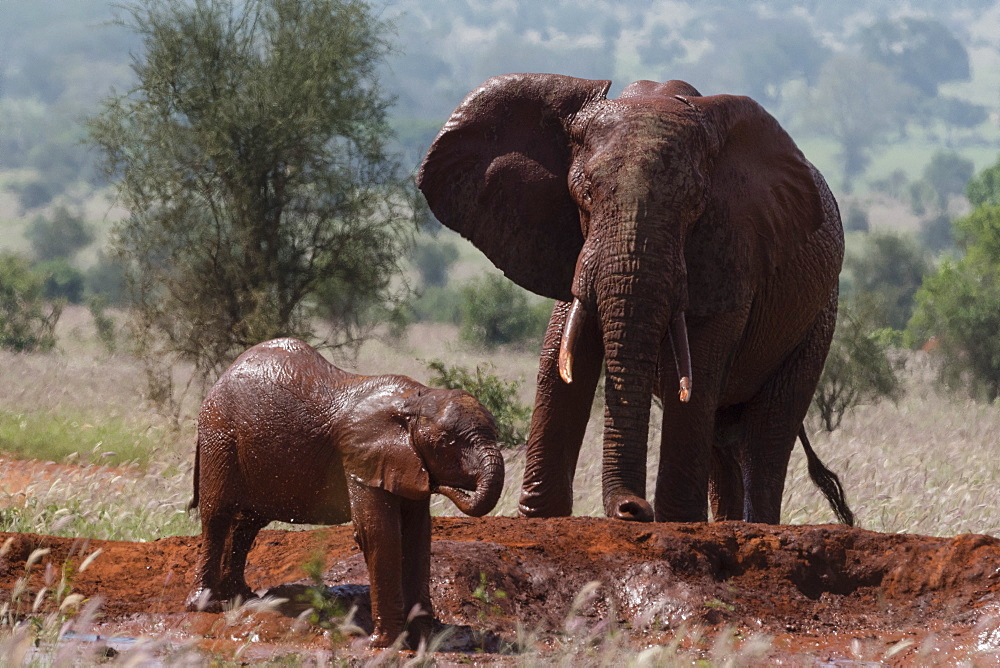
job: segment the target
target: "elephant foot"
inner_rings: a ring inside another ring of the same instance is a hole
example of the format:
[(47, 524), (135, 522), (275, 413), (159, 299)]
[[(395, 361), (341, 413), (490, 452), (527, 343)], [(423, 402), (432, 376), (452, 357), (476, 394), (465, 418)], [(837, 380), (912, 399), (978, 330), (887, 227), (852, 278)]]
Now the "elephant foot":
[(189, 612), (199, 612), (222, 613), (228, 604), (235, 606), (257, 597), (247, 586), (239, 593), (228, 595), (218, 595), (210, 588), (201, 585), (192, 590), (185, 601), (185, 610)]
[(523, 489), (518, 504), (518, 511), (521, 516), (531, 518), (566, 517), (572, 515), (572, 494), (541, 494), (534, 490)]
[(431, 615), (421, 615), (411, 620), (406, 624), (406, 635), (404, 646), (412, 650), (417, 650), (421, 641), (429, 642), (435, 627), (441, 625)]
[(401, 630), (397, 631), (376, 628), (374, 633), (370, 637), (369, 642), (369, 646), (373, 648), (386, 648), (392, 646), (395, 641), (403, 634), (403, 646), (409, 649), (409, 639), (411, 634), (406, 633)]
[(629, 493), (623, 493), (609, 496), (605, 501), (606, 515), (611, 518), (628, 521), (643, 522), (654, 522), (654, 512), (652, 507), (645, 499)]

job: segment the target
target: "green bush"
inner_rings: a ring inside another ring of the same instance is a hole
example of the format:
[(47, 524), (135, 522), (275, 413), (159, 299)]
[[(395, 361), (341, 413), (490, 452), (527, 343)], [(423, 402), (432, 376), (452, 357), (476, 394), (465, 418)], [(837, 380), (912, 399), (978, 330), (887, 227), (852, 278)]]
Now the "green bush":
[(413, 249), (412, 260), (420, 276), (422, 285), (426, 287), (435, 286), (439, 287), (445, 285), (448, 279), (448, 271), (458, 258), (459, 254), (457, 246), (453, 243), (435, 238), (419, 240)]
[(964, 191), (973, 207), (990, 206), (1000, 206), (1000, 158), (997, 163), (987, 168), (969, 180)]
[(501, 345), (522, 343), (527, 341), (540, 342), (544, 334), (551, 311), (551, 302), (535, 302), (529, 299), (529, 293), (502, 276), (489, 274), (472, 281), (463, 287), (460, 311), (461, 324), (459, 336), (465, 342), (490, 348)]
[(1000, 395), (1000, 271), (982, 271), (963, 261), (955, 262), (946, 260), (936, 273), (926, 279), (917, 297), (917, 309), (907, 331), (910, 342), (918, 345), (935, 336), (938, 343), (936, 352), (945, 360), (940, 368), (941, 380), (952, 387), (968, 389), (970, 394), (994, 402)]
[(476, 397), (493, 416), (497, 424), (499, 441), (510, 448), (525, 443), (527, 436), (532, 412), (531, 408), (519, 402), (517, 396), (521, 383), (517, 381), (508, 382), (501, 379), (494, 373), (495, 367), (491, 364), (477, 365), (474, 373), (461, 366), (447, 367), (443, 361), (433, 360), (427, 366), (433, 373), (428, 384), (433, 387), (463, 390)]
[(95, 235), (92, 228), (81, 216), (70, 213), (67, 208), (62, 206), (57, 208), (51, 218), (40, 216), (36, 217), (27, 230), (25, 235), (30, 242), (36, 258), (42, 262), (61, 258), (72, 259), (78, 251), (92, 243)]
[(59, 258), (35, 264), (31, 269), (44, 277), (44, 296), (48, 299), (63, 299), (71, 303), (78, 304), (83, 301), (85, 278), (83, 272), (71, 265), (66, 258)]
[(86, 292), (92, 296), (101, 295), (109, 304), (118, 306), (125, 305), (128, 301), (125, 279), (125, 268), (121, 261), (100, 250), (97, 255), (97, 262), (85, 272), (85, 282)]
[(896, 402), (902, 391), (897, 373), (899, 366), (890, 359), (888, 342), (894, 338), (885, 329), (878, 329), (875, 303), (868, 301), (848, 306), (841, 304), (838, 322), (828, 357), (813, 400), (813, 405), (825, 429), (831, 432), (838, 428), (847, 410), (861, 404), (874, 403), (885, 397)]
[(413, 320), (417, 322), (433, 322), (453, 324), (457, 325), (461, 323), (462, 310), (462, 291), (446, 286), (431, 286), (421, 289), (416, 298), (409, 302), (409, 309)]
[[(911, 343), (918, 345), (935, 336), (938, 342), (937, 351), (944, 361), (941, 367), (942, 380), (951, 386), (967, 388), (973, 396), (978, 396), (992, 402), (1000, 396), (1000, 252), (1000, 206), (983, 204), (967, 216), (955, 221), (955, 239), (966, 255), (957, 261), (945, 260), (937, 271), (927, 276), (916, 296), (916, 308), (907, 328), (907, 335)], [(991, 195), (983, 193), (984, 201), (990, 201)]]
[(50, 203), (57, 193), (56, 188), (43, 179), (36, 179), (25, 183), (9, 186), (9, 190), (15, 193), (18, 198), (19, 204), (22, 210), (29, 210), (44, 206)]
[(111, 354), (115, 353), (117, 349), (117, 328), (114, 319), (106, 313), (107, 301), (102, 295), (96, 295), (87, 300), (87, 305), (92, 317), (97, 335), (102, 344), (107, 352)]
[(27, 352), (51, 349), (55, 344), (55, 327), (61, 314), (62, 306), (60, 302), (44, 302), (44, 277), (31, 269), (26, 259), (12, 254), (1, 254), (0, 259), (0, 347), (17, 352)]
[(925, 251), (912, 238), (889, 232), (876, 232), (865, 236), (865, 244), (860, 252), (847, 254), (844, 261), (844, 268), (850, 273), (853, 296), (864, 299), (873, 299), (879, 302), (878, 314), (873, 313), (872, 317), (878, 318), (877, 328), (887, 326), (896, 329), (904, 329), (913, 311), (914, 297), (930, 267)]

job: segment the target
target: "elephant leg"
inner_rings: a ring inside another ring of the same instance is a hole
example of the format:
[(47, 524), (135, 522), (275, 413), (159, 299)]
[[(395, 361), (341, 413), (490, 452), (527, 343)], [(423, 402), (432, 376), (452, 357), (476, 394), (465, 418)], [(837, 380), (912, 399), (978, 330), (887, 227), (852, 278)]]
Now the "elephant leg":
[(742, 475), (739, 464), (731, 451), (716, 446), (712, 448), (712, 464), (708, 492), (713, 521), (721, 521), (742, 519), (744, 493)]
[(402, 557), (403, 608), (407, 615), (408, 642), (415, 647), (421, 639), (429, 640), (433, 627), (433, 610), (429, 588), (430, 578), (431, 522), (429, 506), (429, 499), (418, 501), (404, 500), (400, 503), (402, 542), (404, 547)]
[(743, 331), (748, 311), (744, 309), (704, 324), (689, 318), (689, 338), (691, 345), (693, 386), (689, 403), (679, 402), (677, 391), (677, 378), (673, 363), (673, 352), (668, 344), (661, 352), (661, 369), (659, 373), (660, 395), (663, 399), (663, 418), (654, 507), (656, 521), (708, 521), (708, 497), (712, 497), (714, 518), (728, 517), (735, 512), (730, 508), (734, 494), (737, 506), (736, 517), (742, 516), (742, 489), (734, 479), (738, 474), (738, 463), (732, 452), (719, 449), (716, 434), (718, 403), (723, 381), (727, 375), (732, 346), (733, 333)]
[(664, 401), (663, 422), (654, 506), (655, 521), (703, 522), (708, 520), (708, 509), (709, 479), (713, 464), (712, 430), (713, 422), (713, 406), (707, 405), (712, 399), (704, 392), (699, 396), (695, 391), (689, 404), (682, 404), (674, 397)]
[(585, 320), (574, 350), (573, 382), (569, 385), (560, 378), (558, 367), (559, 349), (570, 302), (556, 302), (543, 343), (538, 373), (536, 397), (526, 452), (525, 470), (519, 504), (520, 515), (531, 517), (569, 516), (572, 512), (573, 498), (573, 480), (603, 361), (603, 345), (597, 317), (590, 317)]
[(715, 443), (712, 449), (712, 463), (709, 484), (709, 500), (712, 512), (712, 517), (714, 521), (738, 520), (743, 518), (744, 496), (742, 473), (737, 451), (742, 445), (739, 421), (743, 408), (742, 404), (718, 409), (716, 414), (715, 429)]
[(388, 647), (403, 633), (406, 616), (403, 581), (402, 556), (401, 498), (382, 489), (348, 481), (352, 520), (355, 538), (364, 556), (369, 576), (371, 597), (372, 616), (374, 628), (370, 643), (375, 647)]
[(221, 589), (221, 574), (223, 558), (227, 549), (233, 517), (231, 512), (221, 512), (202, 501), (202, 534), (199, 555), (199, 564), (196, 575), (195, 585), (185, 602), (186, 609), (190, 611), (219, 609), (218, 601), (223, 600)]
[(245, 571), (247, 556), (258, 533), (267, 523), (254, 515), (238, 511), (231, 525), (228, 551), (223, 555), (219, 590), (228, 601), (240, 597), (245, 601), (255, 595), (245, 581)]
[(743, 474), (744, 498), (743, 520), (774, 524), (780, 523), (781, 503), (789, 458), (819, 380), (835, 324), (835, 312), (828, 309), (820, 314), (801, 343), (782, 364), (753, 399), (747, 403), (741, 415), (742, 445), (738, 450)]

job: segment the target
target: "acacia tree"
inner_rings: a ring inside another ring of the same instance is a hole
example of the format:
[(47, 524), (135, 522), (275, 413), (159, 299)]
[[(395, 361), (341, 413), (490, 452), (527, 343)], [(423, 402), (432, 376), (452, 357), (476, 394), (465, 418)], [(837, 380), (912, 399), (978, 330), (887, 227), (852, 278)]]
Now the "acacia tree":
[(137, 85), (125, 94), (111, 96), (90, 123), (91, 140), (104, 151), (106, 171), (117, 181), (119, 198), (131, 214), (114, 231), (112, 245), (126, 265), (127, 280), (133, 294), (139, 347), (152, 368), (167, 369), (177, 357), (194, 363), (203, 380), (222, 369), (242, 348), (281, 334), (312, 338), (316, 316), (326, 316), (331, 325), (325, 341), (333, 346), (358, 340), (366, 309), (392, 298), (391, 281), (409, 238), (409, 206), (395, 161), (386, 153), (388, 101), (378, 86), (376, 66), (389, 50), (385, 25), (362, 0), (142, 0), (129, 5), (122, 21), (142, 38), (143, 53), (132, 56)]

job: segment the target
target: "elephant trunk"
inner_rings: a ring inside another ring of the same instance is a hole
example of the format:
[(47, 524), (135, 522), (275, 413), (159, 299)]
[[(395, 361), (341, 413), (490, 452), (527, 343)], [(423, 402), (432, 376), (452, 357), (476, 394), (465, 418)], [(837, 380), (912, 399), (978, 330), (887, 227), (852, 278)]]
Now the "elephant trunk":
[(593, 292), (604, 340), (606, 369), (603, 480), (603, 500), (607, 516), (621, 519), (647, 521), (654, 519), (652, 506), (646, 500), (646, 464), (650, 411), (661, 351), (668, 338), (672, 342), (683, 402), (691, 396), (691, 368), (683, 310), (687, 307), (687, 280), (679, 222), (650, 215), (650, 207), (640, 202), (633, 207), (634, 215), (614, 225), (617, 234), (606, 245), (593, 280)]
[[(612, 518), (652, 521), (652, 509), (645, 500), (647, 442), (651, 402), (657, 369), (658, 349), (666, 329), (655, 323), (630, 321), (627, 326), (622, 326), (627, 320), (623, 315), (602, 313), (606, 364), (605, 397), (605, 416), (602, 487), (606, 514)], [(636, 296), (632, 295), (627, 301), (612, 300), (649, 313), (661, 308), (649, 304), (642, 306), (636, 303)]]
[(489, 513), (496, 505), (502, 493), (504, 478), (504, 460), (496, 442), (477, 442), (472, 448), (472, 452), (478, 453), (471, 458), (476, 460), (473, 469), (477, 471), (475, 489), (471, 492), (453, 486), (439, 486), (436, 490), (447, 497), (464, 513), (470, 516), (478, 517)]

